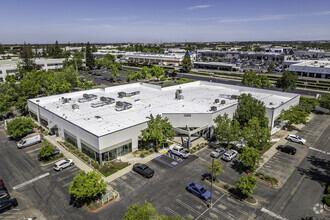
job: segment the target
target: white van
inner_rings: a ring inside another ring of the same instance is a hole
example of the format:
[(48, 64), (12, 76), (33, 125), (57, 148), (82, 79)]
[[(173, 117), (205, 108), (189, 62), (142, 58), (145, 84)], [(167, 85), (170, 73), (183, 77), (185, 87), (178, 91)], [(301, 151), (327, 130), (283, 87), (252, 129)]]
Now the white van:
[(41, 136), (39, 134), (35, 133), (36, 134), (32, 134), (26, 137), (19, 142), (17, 143), (17, 147), (20, 149), (28, 146), (36, 144), (41, 142)]

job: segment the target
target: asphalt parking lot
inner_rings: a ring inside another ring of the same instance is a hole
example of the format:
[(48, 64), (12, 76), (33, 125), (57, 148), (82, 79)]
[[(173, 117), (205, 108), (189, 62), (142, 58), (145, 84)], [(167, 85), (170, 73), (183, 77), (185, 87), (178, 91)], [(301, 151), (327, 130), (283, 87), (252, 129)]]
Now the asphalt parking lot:
[(196, 156), (192, 155), (187, 159), (172, 167), (157, 160), (157, 158), (147, 163), (149, 167), (155, 170), (155, 175), (149, 179), (145, 179), (139, 174), (132, 171), (110, 183), (119, 193), (121, 198), (114, 202), (106, 209), (100, 211), (100, 218), (104, 217), (111, 213), (114, 219), (122, 219), (127, 207), (134, 203), (147, 200), (153, 204), (158, 213), (170, 216), (180, 216), (187, 219), (254, 219), (254, 213), (256, 208), (235, 200), (214, 187), (213, 190), (213, 208), (209, 209), (206, 202), (191, 194), (185, 190), (188, 183), (193, 182), (200, 184), (210, 191), (210, 184), (202, 180), (202, 174), (208, 170), (208, 164)]
[(37, 157), (40, 148), (40, 144), (21, 149), (17, 149), (15, 142), (9, 140), (3, 129), (0, 129), (0, 150), (1, 154), (0, 167), (0, 178), (4, 180), (6, 186), (12, 198), (17, 198), (18, 202), (18, 206), (14, 209), (0, 214), (0, 219), (18, 219), (24, 216), (29, 217), (37, 217), (37, 219), (83, 219), (91, 215), (82, 208), (76, 208), (70, 205), (69, 190), (69, 186), (73, 178), (80, 170), (75, 166), (69, 167), (59, 172), (53, 171), (53, 163), (42, 167)]

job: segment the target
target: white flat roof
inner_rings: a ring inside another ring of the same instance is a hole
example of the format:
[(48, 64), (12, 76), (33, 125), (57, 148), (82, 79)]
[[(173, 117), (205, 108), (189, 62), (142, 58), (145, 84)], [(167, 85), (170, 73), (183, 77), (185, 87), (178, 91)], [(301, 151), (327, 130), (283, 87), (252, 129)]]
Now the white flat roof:
[[(225, 97), (228, 95), (239, 95), (245, 93), (251, 93), (253, 97), (263, 101), (266, 107), (275, 108), (296, 96), (296, 94), (285, 93), (274, 91), (245, 87), (216, 83), (196, 81), (196, 82), (189, 83), (163, 88), (154, 85), (138, 83), (109, 87), (102, 89), (95, 89), (45, 97), (28, 100), (33, 103), (38, 104), (45, 109), (98, 136), (104, 135), (148, 121), (147, 117), (151, 114), (176, 113), (211, 113), (210, 106), (217, 106), (217, 111), (237, 103), (237, 100)], [(114, 98), (117, 101), (125, 101), (134, 105), (131, 109), (120, 111), (115, 111), (115, 103), (97, 108), (92, 108), (91, 103), (99, 102), (102, 96)], [(89, 102), (79, 103), (78, 99), (83, 97), (84, 93), (98, 95), (97, 99)], [(138, 90), (141, 94), (130, 97), (118, 98), (118, 92), (133, 92)], [(175, 100), (175, 91), (181, 87), (184, 100)], [(225, 100), (227, 104), (214, 104), (215, 99)], [(62, 97), (71, 99), (69, 103), (63, 104)], [(79, 109), (73, 111), (72, 104), (79, 104)], [(95, 116), (100, 116), (102, 120), (96, 118)]]

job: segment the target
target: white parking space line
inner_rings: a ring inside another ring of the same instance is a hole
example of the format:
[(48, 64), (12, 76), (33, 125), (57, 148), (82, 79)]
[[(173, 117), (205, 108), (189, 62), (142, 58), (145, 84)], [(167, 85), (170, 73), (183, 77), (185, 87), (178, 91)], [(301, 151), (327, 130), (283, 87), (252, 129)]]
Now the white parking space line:
[(49, 175), (50, 175), (49, 171), (48, 173), (46, 173), (35, 178), (20, 184), (12, 188), (15, 190), (25, 186), (40, 179), (45, 177)]
[(330, 155), (330, 152), (328, 152), (321, 150), (311, 147), (309, 147), (309, 149), (320, 152), (325, 154)]
[(227, 214), (222, 212), (216, 208), (214, 208), (210, 209), (216, 212), (221, 215), (230, 220), (238, 220), (238, 218), (233, 217)]
[(138, 181), (143, 184), (147, 183), (146, 182), (145, 180), (141, 180), (143, 179), (138, 177), (133, 173), (129, 172), (128, 174), (127, 172), (127, 175)]
[(182, 216), (177, 213), (173, 210), (168, 207), (164, 208), (173, 215), (177, 217), (179, 217), (184, 218)]
[(289, 219), (280, 216), (264, 208), (263, 207), (260, 211), (265, 213), (277, 219), (283, 220), (287, 220)]
[(187, 192), (184, 194), (190, 197), (199, 203), (203, 204), (204, 205), (206, 204), (202, 202), (200, 198), (197, 197), (190, 193)]
[(132, 186), (128, 184), (120, 178), (118, 178), (117, 181), (121, 184), (125, 186), (132, 191), (136, 191), (135, 190)]
[[(176, 202), (183, 206), (192, 212), (201, 216), (201, 213), (193, 208), (187, 204), (183, 202), (179, 199), (176, 199)], [(202, 218), (206, 219), (210, 219), (209, 218), (202, 216)]]
[(26, 151), (27, 154), (29, 154), (36, 151), (41, 149), (42, 148), (37, 148), (32, 150)]
[(78, 170), (73, 172), (72, 172), (67, 175), (63, 177), (58, 177), (57, 179), (60, 181), (67, 179), (71, 177), (73, 178), (76, 174), (80, 172), (80, 170)]
[(228, 202), (222, 200), (221, 203), (227, 205), (227, 206), (231, 206), (233, 208), (237, 211), (244, 215), (250, 215), (246, 212), (241, 210), (241, 207), (237, 205), (234, 205)]

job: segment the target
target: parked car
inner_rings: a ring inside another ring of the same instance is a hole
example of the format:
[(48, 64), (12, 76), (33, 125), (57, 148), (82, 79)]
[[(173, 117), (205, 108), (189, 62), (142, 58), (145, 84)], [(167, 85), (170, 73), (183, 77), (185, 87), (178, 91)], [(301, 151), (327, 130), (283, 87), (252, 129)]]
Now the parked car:
[(7, 200), (10, 198), (10, 195), (8, 191), (6, 190), (0, 190), (0, 201)]
[(74, 165), (74, 163), (72, 159), (63, 159), (65, 160), (61, 160), (55, 163), (54, 166), (54, 170), (58, 170), (56, 171), (62, 170), (67, 167)]
[(222, 159), (229, 162), (230, 161), (236, 157), (237, 155), (237, 151), (235, 150), (228, 150), (227, 152), (223, 154)]
[(17, 200), (16, 199), (16, 198), (12, 199), (6, 200), (0, 202), (0, 213), (7, 210), (11, 209), (17, 206), (18, 204)]
[(217, 158), (223, 155), (226, 151), (224, 148), (217, 148), (213, 151), (212, 151), (210, 156), (216, 158)]
[(295, 142), (302, 144), (305, 144), (306, 142), (306, 140), (296, 135), (290, 134), (285, 138), (290, 141)]
[(5, 186), (4, 182), (1, 178), (0, 180), (0, 190), (7, 190)]
[(211, 195), (209, 191), (204, 188), (200, 185), (195, 183), (189, 183), (187, 187), (186, 188), (187, 191), (197, 196), (202, 199), (206, 200), (205, 201), (209, 200)]
[(277, 147), (277, 149), (283, 152), (294, 155), (297, 151), (296, 148), (293, 147), (288, 145), (281, 145)]
[(40, 134), (35, 133), (35, 134), (30, 135), (22, 139), (21, 141), (17, 143), (17, 147), (20, 149), (23, 148), (39, 143), (41, 143), (41, 138)]
[(182, 158), (188, 158), (190, 155), (191, 154), (182, 147), (177, 145), (171, 145), (169, 148), (168, 152), (176, 155)]
[(145, 164), (136, 163), (133, 167), (133, 171), (134, 171), (140, 174), (144, 177), (147, 178), (151, 178), (154, 174), (154, 170), (150, 168)]
[(58, 149), (55, 149), (52, 155), (47, 158), (48, 157), (41, 157), (40, 153), (38, 156), (38, 160), (40, 161), (48, 159), (48, 158), (62, 153), (62, 151)]

